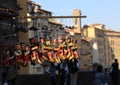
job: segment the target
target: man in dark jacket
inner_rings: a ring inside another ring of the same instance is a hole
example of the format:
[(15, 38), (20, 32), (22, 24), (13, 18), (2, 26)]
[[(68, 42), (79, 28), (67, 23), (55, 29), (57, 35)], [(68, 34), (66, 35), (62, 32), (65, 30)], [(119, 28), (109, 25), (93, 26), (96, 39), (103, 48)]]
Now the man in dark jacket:
[(119, 73), (119, 64), (117, 59), (114, 59), (114, 63), (112, 63), (112, 69), (111, 76), (113, 85), (118, 85), (118, 81)]

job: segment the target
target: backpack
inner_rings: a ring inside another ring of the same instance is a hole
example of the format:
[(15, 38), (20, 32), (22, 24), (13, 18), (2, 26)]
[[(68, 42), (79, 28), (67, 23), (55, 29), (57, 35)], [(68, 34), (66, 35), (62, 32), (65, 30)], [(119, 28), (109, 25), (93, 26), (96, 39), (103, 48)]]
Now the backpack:
[(70, 73), (73, 73), (78, 72), (79, 68), (78, 61), (75, 59), (74, 61), (70, 61), (69, 67)]

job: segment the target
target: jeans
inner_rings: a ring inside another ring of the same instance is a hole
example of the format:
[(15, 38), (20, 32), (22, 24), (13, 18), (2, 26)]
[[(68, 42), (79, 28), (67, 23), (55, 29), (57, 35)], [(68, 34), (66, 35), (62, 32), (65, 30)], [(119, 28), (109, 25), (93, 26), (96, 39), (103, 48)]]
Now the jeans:
[(74, 72), (76, 73), (72, 73), (70, 74), (71, 78), (71, 85), (77, 85), (77, 82), (78, 72)]

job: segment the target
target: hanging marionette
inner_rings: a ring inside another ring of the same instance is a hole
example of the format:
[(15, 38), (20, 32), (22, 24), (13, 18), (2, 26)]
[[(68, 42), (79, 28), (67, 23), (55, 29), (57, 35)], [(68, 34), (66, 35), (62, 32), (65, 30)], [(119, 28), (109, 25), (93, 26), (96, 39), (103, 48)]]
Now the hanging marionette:
[(11, 66), (15, 65), (15, 62), (13, 61), (15, 61), (14, 52), (14, 51), (13, 47), (10, 47), (6, 52), (8, 56), (9, 64)]
[(21, 46), (19, 42), (18, 44), (16, 44), (14, 52), (15, 59), (15, 63), (17, 68), (20, 69), (20, 66), (23, 62), (21, 55), (22, 56)]
[(24, 56), (25, 50), (25, 43), (22, 42), (20, 43), (21, 47), (21, 51), (22, 55), (21, 53), (22, 62), (23, 60), (22, 66), (25, 66), (24, 62), (26, 61), (24, 61), (25, 55)]
[(39, 40), (40, 45), (39, 46), (39, 55), (42, 59), (46, 61), (47, 59), (48, 61), (48, 57), (45, 53), (44, 46), (45, 48), (45, 39), (42, 37), (40, 37)]
[(72, 48), (71, 48), (73, 52), (75, 58), (78, 59), (79, 58), (78, 53), (77, 49), (78, 51), (77, 40), (73, 40), (72, 42), (73, 44)]
[(39, 48), (36, 44), (35, 39), (33, 37), (30, 41), (31, 46), (30, 47), (30, 60), (32, 65), (36, 65), (36, 59), (38, 63), (41, 64), (43, 63), (41, 61), (38, 54)]
[(30, 38), (29, 40), (30, 48), (30, 61), (32, 65), (36, 65), (35, 61), (33, 60), (32, 59), (32, 49), (31, 51), (32, 47), (36, 46), (35, 45), (35, 39), (34, 38)]
[(59, 51), (59, 55), (63, 61), (64, 60), (66, 59), (65, 53), (64, 55), (65, 43), (63, 40), (63, 38), (64, 37), (60, 36), (58, 38), (58, 45)]
[(52, 56), (52, 49), (50, 39), (47, 39), (45, 45), (44, 50), (45, 48), (45, 52), (46, 52), (50, 62), (54, 62), (54, 60)]
[(30, 48), (28, 44), (25, 45), (24, 57), (23, 62), (23, 66), (27, 66), (30, 59)]
[(2, 55), (2, 60), (1, 64), (6, 67), (9, 67), (9, 58), (7, 52), (8, 49), (7, 46), (5, 46), (2, 48), (1, 57)]
[(67, 59), (71, 60), (74, 56), (73, 57), (73, 53), (71, 49), (71, 48), (73, 45), (70, 37), (68, 36), (66, 36), (66, 43), (65, 41), (66, 45), (66, 51), (67, 49), (66, 53)]
[(35, 47), (31, 47), (31, 56), (30, 54), (33, 65), (36, 65), (36, 60), (39, 64), (43, 64), (42, 63), (38, 54), (38, 50), (39, 50), (38, 46), (33, 46)]
[(58, 43), (57, 39), (54, 39), (52, 45), (53, 50), (52, 51), (54, 58), (56, 63), (61, 63), (61, 61), (58, 55), (59, 48), (58, 47)]

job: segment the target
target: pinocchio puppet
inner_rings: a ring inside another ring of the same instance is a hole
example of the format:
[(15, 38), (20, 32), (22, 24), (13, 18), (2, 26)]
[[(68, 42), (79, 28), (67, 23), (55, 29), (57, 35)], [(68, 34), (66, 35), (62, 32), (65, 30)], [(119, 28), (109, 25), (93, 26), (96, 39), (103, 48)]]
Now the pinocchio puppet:
[(45, 39), (42, 37), (40, 37), (39, 40), (39, 55), (42, 59), (47, 61), (48, 59), (48, 57), (46, 53), (45, 52)]
[(75, 58), (78, 59), (79, 58), (78, 53), (77, 49), (78, 51), (77, 40), (72, 40), (73, 45), (71, 49), (73, 52)]
[(39, 47), (37, 45), (37, 43), (36, 43), (34, 38), (30, 39), (29, 41), (31, 45), (30, 48), (30, 57), (31, 63), (32, 65), (36, 65), (36, 63), (42, 64), (42, 63), (38, 54), (39, 50)]
[(19, 43), (17, 44), (16, 44), (14, 52), (15, 59), (15, 63), (17, 68), (20, 69), (20, 67), (23, 63), (22, 54), (21, 48), (21, 44)]
[(50, 39), (46, 39), (46, 41), (44, 49), (47, 54), (47, 55), (49, 59), (49, 61), (53, 63), (54, 61), (52, 54), (52, 49)]
[(73, 45), (73, 44), (70, 37), (68, 36), (66, 36), (66, 43), (65, 41), (66, 45), (66, 51), (67, 49), (66, 54), (67, 59), (71, 60), (74, 56), (73, 53), (73, 51), (71, 49)]
[(64, 43), (63, 38), (64, 37), (60, 36), (58, 38), (58, 44), (59, 52), (58, 52), (61, 59), (61, 60), (65, 60), (66, 58), (64, 51), (65, 47), (65, 41)]
[(52, 49), (53, 56), (55, 60), (56, 63), (61, 63), (61, 62), (58, 52), (59, 52), (58, 43), (57, 39), (54, 39), (52, 45), (53, 51)]
[(27, 66), (30, 59), (30, 48), (28, 44), (25, 45), (24, 55), (23, 62), (24, 60), (23, 65), (26, 66)]

